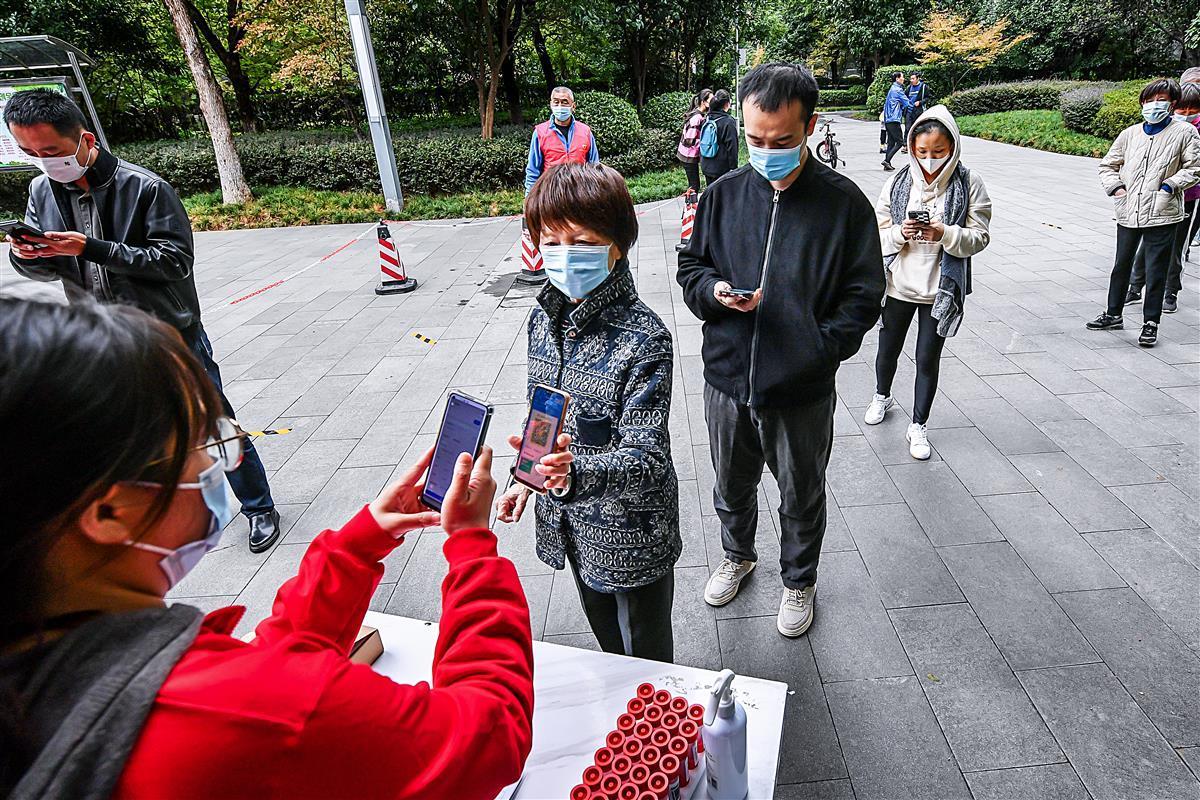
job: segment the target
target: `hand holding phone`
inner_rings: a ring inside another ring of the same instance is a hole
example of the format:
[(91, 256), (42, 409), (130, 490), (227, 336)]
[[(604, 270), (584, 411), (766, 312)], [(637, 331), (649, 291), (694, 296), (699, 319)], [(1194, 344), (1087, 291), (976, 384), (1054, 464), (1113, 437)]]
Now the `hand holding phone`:
[(491, 474), (492, 452), (490, 447), (482, 446), (477, 459), (465, 452), (459, 455), (453, 467), (451, 483), (446, 493), (441, 514), (441, 524), (446, 533), (452, 535), (461, 530), (489, 527), (489, 517), (496, 484)]
[(761, 288), (755, 289), (735, 289), (726, 281), (718, 281), (714, 286), (713, 290), (715, 299), (723, 305), (734, 310), (745, 312), (753, 311), (761, 303), (762, 293)]
[(406, 532), (439, 524), (440, 516), (438, 512), (428, 510), (420, 498), (425, 485), (420, 481), (431, 461), (435, 449), (431, 447), (398, 481), (384, 488), (378, 497), (369, 504), (369, 509), (378, 525), (398, 539)]
[[(563, 453), (571, 439), (561, 433), (565, 420), (570, 398), (566, 393), (545, 385), (540, 384), (535, 386), (531, 397), (530, 408), (522, 437), (510, 437), (510, 442), (517, 451), (517, 459), (512, 471), (513, 478), (518, 483), (540, 493), (552, 488), (559, 488), (566, 481), (552, 480), (568, 474), (571, 457), (569, 452)], [(566, 472), (561, 472), (565, 463)]]
[(455, 466), (461, 454), (465, 453), (474, 458), (478, 456), (482, 447), (493, 410), (490, 405), (455, 390), (449, 394), (430, 464), (427, 478), (419, 499), (429, 507), (440, 511), (455, 474)]

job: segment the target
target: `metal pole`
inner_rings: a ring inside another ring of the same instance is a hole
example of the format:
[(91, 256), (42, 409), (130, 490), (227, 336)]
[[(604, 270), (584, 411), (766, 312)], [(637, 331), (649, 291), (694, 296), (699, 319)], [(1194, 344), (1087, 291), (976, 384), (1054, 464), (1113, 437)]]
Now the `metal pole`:
[(733, 116), (740, 121), (740, 100), (738, 96), (738, 89), (740, 81), (740, 68), (741, 60), (740, 37), (740, 27), (735, 24), (735, 80), (733, 90)]
[(104, 131), (79, 65), (78, 60), (74, 52), (67, 50), (66, 52), (74, 74), (77, 84), (85, 102), (86, 107), (92, 119), (93, 129), (102, 147), (108, 151), (109, 148)]
[(366, 111), (387, 209), (392, 212), (400, 212), (403, 203), (398, 172), (390, 130), (385, 110), (365, 7), (364, 0), (344, 0)]

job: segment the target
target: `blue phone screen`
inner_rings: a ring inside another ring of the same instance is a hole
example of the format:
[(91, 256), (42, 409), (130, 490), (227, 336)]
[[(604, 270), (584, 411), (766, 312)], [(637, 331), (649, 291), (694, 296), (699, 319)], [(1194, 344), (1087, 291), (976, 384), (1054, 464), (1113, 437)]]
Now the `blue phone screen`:
[(481, 430), (487, 414), (487, 408), (460, 395), (450, 394), (432, 461), (430, 465), (424, 494), (441, 504), (452, 482), (454, 466), (459, 456), (465, 452), (475, 456), (481, 439)]

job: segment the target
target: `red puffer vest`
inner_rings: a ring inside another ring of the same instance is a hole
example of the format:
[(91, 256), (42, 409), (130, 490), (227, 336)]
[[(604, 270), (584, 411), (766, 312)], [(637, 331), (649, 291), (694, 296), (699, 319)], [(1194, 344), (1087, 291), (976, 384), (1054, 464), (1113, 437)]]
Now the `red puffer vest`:
[(554, 121), (548, 120), (537, 125), (535, 130), (543, 158), (543, 167), (548, 168), (563, 162), (586, 163), (592, 140), (592, 132), (587, 125), (577, 120), (573, 120), (567, 134), (569, 144), (564, 144), (564, 140), (554, 129)]

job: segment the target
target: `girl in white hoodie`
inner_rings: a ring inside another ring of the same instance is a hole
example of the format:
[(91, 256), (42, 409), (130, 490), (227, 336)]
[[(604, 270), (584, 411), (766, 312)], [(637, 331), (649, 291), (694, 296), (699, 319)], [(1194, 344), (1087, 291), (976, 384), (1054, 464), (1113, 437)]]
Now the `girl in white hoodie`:
[(866, 424), (879, 424), (895, 402), (890, 389), (913, 315), (917, 316), (916, 375), (912, 421), (905, 434), (912, 457), (925, 461), (931, 455), (926, 425), (937, 387), (940, 358), (945, 339), (955, 334), (961, 321), (965, 298), (971, 291), (971, 257), (988, 246), (992, 205), (982, 179), (960, 163), (961, 138), (953, 116), (943, 104), (929, 109), (916, 120), (908, 135), (909, 162), (884, 185), (876, 209), (887, 281), (876, 362), (876, 392), (864, 415)]

